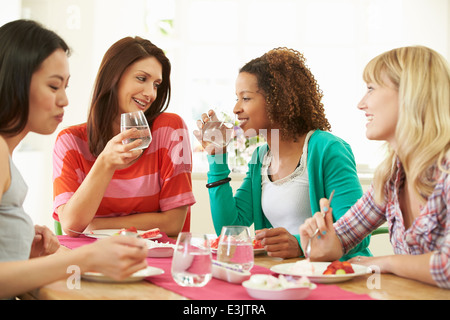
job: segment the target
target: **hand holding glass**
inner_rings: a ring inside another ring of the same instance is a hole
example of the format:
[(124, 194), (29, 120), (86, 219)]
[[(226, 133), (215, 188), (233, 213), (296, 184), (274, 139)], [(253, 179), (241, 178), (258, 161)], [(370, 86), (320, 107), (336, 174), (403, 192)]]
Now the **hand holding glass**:
[(143, 111), (135, 111), (137, 112), (125, 113), (121, 114), (121, 132), (134, 128), (138, 129), (137, 130), (136, 135), (133, 137), (122, 141), (123, 144), (127, 144), (132, 142), (138, 139), (142, 139), (142, 143), (137, 147), (132, 150), (143, 149), (148, 147), (152, 139), (150, 129), (147, 120)]
[(233, 124), (222, 121), (207, 121), (203, 124), (201, 133), (202, 135), (203, 146), (206, 148), (211, 144), (217, 147), (222, 148), (226, 147), (229, 143), (231, 139), (232, 134)]
[(187, 232), (180, 232), (178, 237), (172, 260), (172, 266), (171, 271), (173, 279), (178, 285), (188, 287), (201, 287), (206, 285), (211, 280), (212, 274), (212, 263), (210, 245), (207, 236), (203, 234), (198, 235)]
[(253, 267), (254, 261), (254, 257), (252, 241), (249, 228), (244, 226), (224, 226), (222, 229), (218, 246), (217, 257), (218, 261), (235, 265), (244, 271), (248, 271)]

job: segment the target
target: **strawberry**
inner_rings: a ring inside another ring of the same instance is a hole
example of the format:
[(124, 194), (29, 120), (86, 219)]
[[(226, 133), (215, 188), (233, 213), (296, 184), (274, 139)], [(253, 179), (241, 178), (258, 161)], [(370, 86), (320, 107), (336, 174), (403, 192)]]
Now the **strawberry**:
[(258, 240), (254, 239), (252, 245), (253, 243), (253, 248), (255, 249), (259, 249), (263, 248), (262, 243), (261, 245), (261, 240)]
[(145, 239), (152, 238), (160, 234), (160, 230), (159, 228), (155, 228), (150, 230), (149, 230), (141, 234), (140, 236)]
[(354, 271), (350, 263), (346, 261), (343, 262), (339, 261), (332, 261), (327, 267), (323, 274), (328, 274), (326, 275), (335, 274), (343, 274), (354, 273)]
[(210, 247), (213, 249), (218, 249), (218, 245), (220, 240), (220, 237), (217, 237), (217, 238), (211, 241)]

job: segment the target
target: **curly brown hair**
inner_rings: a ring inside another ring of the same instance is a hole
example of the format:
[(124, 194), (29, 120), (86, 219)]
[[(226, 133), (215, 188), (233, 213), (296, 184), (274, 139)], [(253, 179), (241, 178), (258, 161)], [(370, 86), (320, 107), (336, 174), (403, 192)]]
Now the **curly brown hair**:
[(281, 137), (285, 139), (294, 139), (314, 129), (326, 131), (331, 131), (331, 126), (325, 116), (323, 103), (321, 101), (323, 95), (316, 80), (310, 70), (305, 64), (306, 60), (302, 54), (295, 50), (287, 48), (276, 48), (266, 53), (260, 57), (252, 60), (242, 67), (239, 72), (246, 72), (257, 76), (258, 86), (264, 93), (266, 100), (266, 109), (269, 120), (272, 124), (279, 128)]

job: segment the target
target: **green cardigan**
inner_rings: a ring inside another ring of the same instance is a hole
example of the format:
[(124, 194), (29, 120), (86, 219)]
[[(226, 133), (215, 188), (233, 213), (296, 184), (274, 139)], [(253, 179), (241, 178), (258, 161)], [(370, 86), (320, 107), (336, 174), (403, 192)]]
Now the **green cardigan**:
[[(310, 188), (309, 187), (311, 212), (320, 212), (319, 202), (321, 198), (328, 198), (332, 191), (335, 190), (332, 206), (333, 210), (333, 220), (335, 221), (345, 214), (348, 210), (363, 194), (357, 174), (355, 160), (350, 146), (343, 140), (327, 132), (317, 130), (311, 135), (308, 145), (307, 166)], [(240, 187), (233, 197), (233, 192), (229, 183), (214, 187), (209, 189), (210, 202), (213, 221), (216, 233), (220, 234), (222, 227), (228, 225), (241, 225), (250, 226), (254, 223), (255, 230), (272, 227), (261, 208), (261, 170), (263, 157), (268, 151), (268, 144), (256, 148), (248, 165), (248, 171)], [(227, 178), (230, 172), (227, 162), (227, 154), (208, 155), (209, 166), (208, 183)], [(371, 237), (367, 237), (340, 260), (345, 260), (358, 255), (371, 256), (368, 247)], [(295, 236), (300, 243), (298, 233)]]

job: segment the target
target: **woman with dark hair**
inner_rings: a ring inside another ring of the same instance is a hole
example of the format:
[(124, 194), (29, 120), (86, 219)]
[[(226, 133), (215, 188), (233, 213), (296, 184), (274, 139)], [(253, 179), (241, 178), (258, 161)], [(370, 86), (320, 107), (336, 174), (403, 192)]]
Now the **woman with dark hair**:
[(31, 219), (24, 211), (23, 204), (27, 191), (27, 187), (22, 177), (12, 161), (12, 153), (21, 140), (30, 132), (41, 134), (52, 134), (63, 119), (64, 109), (69, 103), (65, 91), (70, 77), (68, 59), (70, 51), (66, 43), (56, 34), (33, 21), (17, 20), (0, 27), (0, 113), (0, 299), (10, 297), (67, 277), (68, 266), (78, 266), (81, 272), (94, 271), (104, 273), (116, 279), (122, 279), (145, 267), (147, 250), (143, 242), (131, 237), (112, 237), (64, 254), (54, 254), (59, 247), (58, 238), (45, 226), (33, 226)]
[[(113, 44), (104, 56), (97, 75), (87, 123), (70, 127), (59, 133), (54, 149), (54, 218), (60, 221), (64, 231), (70, 235), (77, 236), (76, 231), (135, 227), (142, 230), (157, 228), (169, 235), (177, 235), (181, 230), (188, 231), (190, 226), (190, 207), (195, 201), (192, 193), (191, 178), (191, 154), (188, 131), (184, 122), (178, 115), (166, 112), (170, 98), (170, 77), (171, 65), (163, 51), (148, 40), (137, 37), (126, 37)], [(152, 142), (146, 150), (130, 150), (138, 145), (138, 140), (126, 145), (122, 144), (123, 136), (120, 132), (120, 114), (140, 110), (144, 111), (152, 131)]]
[[(43, 60), (53, 53), (56, 49), (60, 49), (69, 54), (69, 48), (65, 42), (57, 35), (51, 31), (39, 27), (35, 22), (29, 21), (19, 21), (5, 24), (2, 28), (2, 32), (0, 36), (0, 67), (0, 94), (2, 107), (0, 110), (0, 134), (10, 135), (14, 135), (23, 131), (27, 124), (29, 116), (29, 108), (31, 76), (40, 66)], [(14, 36), (15, 32), (23, 37), (20, 43)]]
[[(337, 220), (363, 193), (358, 179), (354, 157), (350, 147), (345, 141), (329, 133), (330, 125), (325, 116), (322, 100), (322, 93), (314, 77), (305, 64), (305, 59), (302, 54), (294, 50), (283, 48), (279, 48), (270, 51), (260, 57), (249, 62), (241, 68), (236, 83), (237, 101), (233, 111), (240, 121), (240, 126), (247, 136), (262, 134), (268, 143), (256, 149), (249, 164), (247, 174), (241, 186), (234, 195), (229, 185), (227, 155), (220, 149), (210, 150), (208, 180), (210, 184), (209, 193), (214, 225), (218, 235), (223, 225), (254, 225), (256, 232), (256, 239), (260, 240), (270, 256), (286, 258), (303, 255), (297, 228), (319, 208), (319, 200), (335, 190), (333, 219)], [(347, 253), (342, 259), (347, 259), (355, 255), (371, 255), (368, 249), (369, 239), (365, 238), (360, 245)], [(200, 129), (205, 121), (218, 119), (211, 109), (198, 123)], [(195, 134), (200, 141), (201, 137), (197, 130)]]

